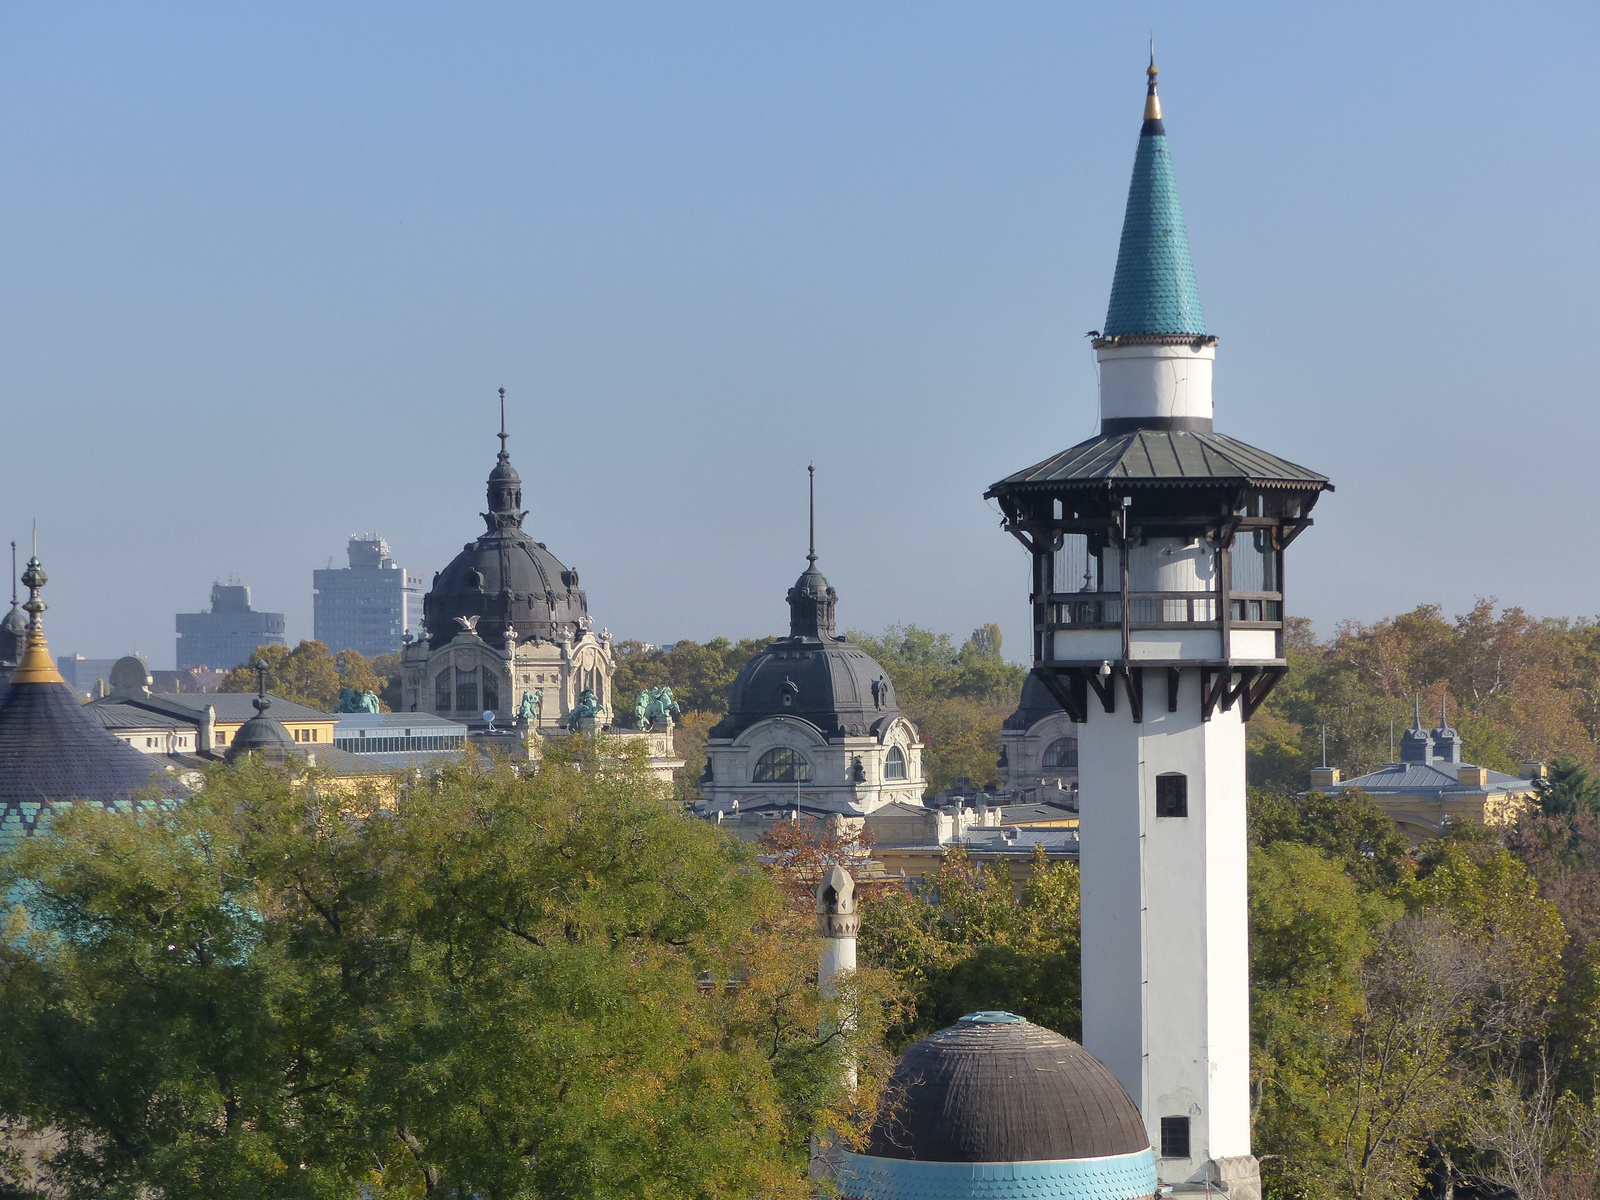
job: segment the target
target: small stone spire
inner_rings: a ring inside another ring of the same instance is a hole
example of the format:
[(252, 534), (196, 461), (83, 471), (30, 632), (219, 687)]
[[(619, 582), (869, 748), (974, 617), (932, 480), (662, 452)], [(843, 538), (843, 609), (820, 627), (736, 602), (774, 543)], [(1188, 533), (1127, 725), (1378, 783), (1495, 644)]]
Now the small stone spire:
[(855, 941), (860, 929), (860, 919), (855, 900), (855, 885), (851, 875), (842, 865), (834, 864), (816, 888), (816, 908), (818, 933), (829, 942), (848, 943), (848, 947), (838, 952), (825, 946), (822, 973), (824, 980), (832, 979), (842, 971), (855, 969)]

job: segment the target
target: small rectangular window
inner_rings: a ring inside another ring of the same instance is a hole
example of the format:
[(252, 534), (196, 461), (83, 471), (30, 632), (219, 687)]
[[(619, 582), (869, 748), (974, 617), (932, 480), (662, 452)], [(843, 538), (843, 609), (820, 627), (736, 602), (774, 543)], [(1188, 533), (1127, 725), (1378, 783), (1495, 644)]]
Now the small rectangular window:
[(1187, 817), (1187, 777), (1180, 773), (1167, 773), (1156, 776), (1156, 814), (1158, 818), (1175, 817)]
[(1161, 1117), (1161, 1157), (1171, 1159), (1187, 1159), (1191, 1158), (1190, 1118), (1186, 1116)]

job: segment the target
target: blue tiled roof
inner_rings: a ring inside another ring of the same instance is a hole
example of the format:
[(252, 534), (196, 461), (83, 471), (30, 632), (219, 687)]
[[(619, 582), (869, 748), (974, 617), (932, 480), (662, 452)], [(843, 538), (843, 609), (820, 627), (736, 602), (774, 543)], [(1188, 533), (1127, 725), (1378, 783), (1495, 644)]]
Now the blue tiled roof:
[(1104, 336), (1179, 334), (1203, 336), (1207, 334), (1165, 135), (1147, 133), (1140, 138), (1128, 198)]
[(835, 1166), (840, 1195), (855, 1200), (1142, 1200), (1155, 1194), (1158, 1186), (1153, 1150), (1147, 1149), (1129, 1154), (1098, 1158), (1002, 1163), (937, 1162), (887, 1158), (838, 1152)]

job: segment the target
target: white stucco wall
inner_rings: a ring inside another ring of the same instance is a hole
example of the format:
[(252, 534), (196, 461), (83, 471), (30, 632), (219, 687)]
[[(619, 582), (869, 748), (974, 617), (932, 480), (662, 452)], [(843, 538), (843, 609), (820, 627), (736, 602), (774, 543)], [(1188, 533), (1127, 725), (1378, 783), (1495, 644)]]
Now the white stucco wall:
[[(1094, 706), (1079, 734), (1083, 951), (1084, 1045), (1111, 1068), (1141, 1107), (1153, 1142), (1159, 1149), (1161, 1116), (1189, 1116), (1193, 1159), (1159, 1164), (1163, 1183), (1182, 1182), (1204, 1169), (1205, 1160), (1249, 1154), (1248, 1036), (1249, 1022), (1244, 763), (1244, 730), (1238, 708), (1200, 720), (1199, 670), (1184, 669), (1177, 713), (1166, 713), (1164, 704), (1146, 704), (1144, 724), (1134, 724), (1124, 704), (1112, 715)], [(1156, 818), (1156, 776), (1175, 771), (1188, 777), (1188, 817)]]
[(1209, 418), (1213, 416), (1212, 385), (1215, 345), (1194, 346), (1188, 343), (1175, 345), (1104, 346), (1096, 351), (1100, 372), (1101, 415), (1104, 420), (1145, 416)]

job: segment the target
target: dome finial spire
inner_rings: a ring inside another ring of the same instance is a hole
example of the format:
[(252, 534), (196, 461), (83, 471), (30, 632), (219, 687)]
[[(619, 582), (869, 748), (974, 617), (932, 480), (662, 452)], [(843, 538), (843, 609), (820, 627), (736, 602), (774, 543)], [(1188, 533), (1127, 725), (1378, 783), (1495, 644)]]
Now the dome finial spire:
[(29, 597), (22, 609), (29, 614), (25, 649), (11, 680), (12, 684), (29, 683), (65, 683), (50, 655), (42, 624), (42, 614), (48, 607), (41, 597), (42, 588), (49, 580), (37, 557), (37, 524), (35, 520), (33, 532), (34, 552), (21, 576), (22, 585), (28, 589)]
[(1157, 87), (1157, 78), (1159, 70), (1155, 62), (1153, 33), (1150, 39), (1150, 59), (1147, 71), (1147, 93), (1144, 111), (1144, 120), (1158, 122), (1163, 118)]
[(499, 457), (503, 459), (509, 458), (506, 445), (508, 435), (506, 431), (505, 410), (505, 400), (506, 390), (503, 386), (498, 391), (500, 406), (500, 431), (498, 435), (501, 442), (501, 447)]
[(815, 469), (814, 464), (808, 464), (808, 474), (809, 494), (808, 505), (809, 527), (809, 546), (807, 558), (809, 564), (815, 565), (817, 557), (815, 553), (815, 508), (814, 504), (815, 486)]

